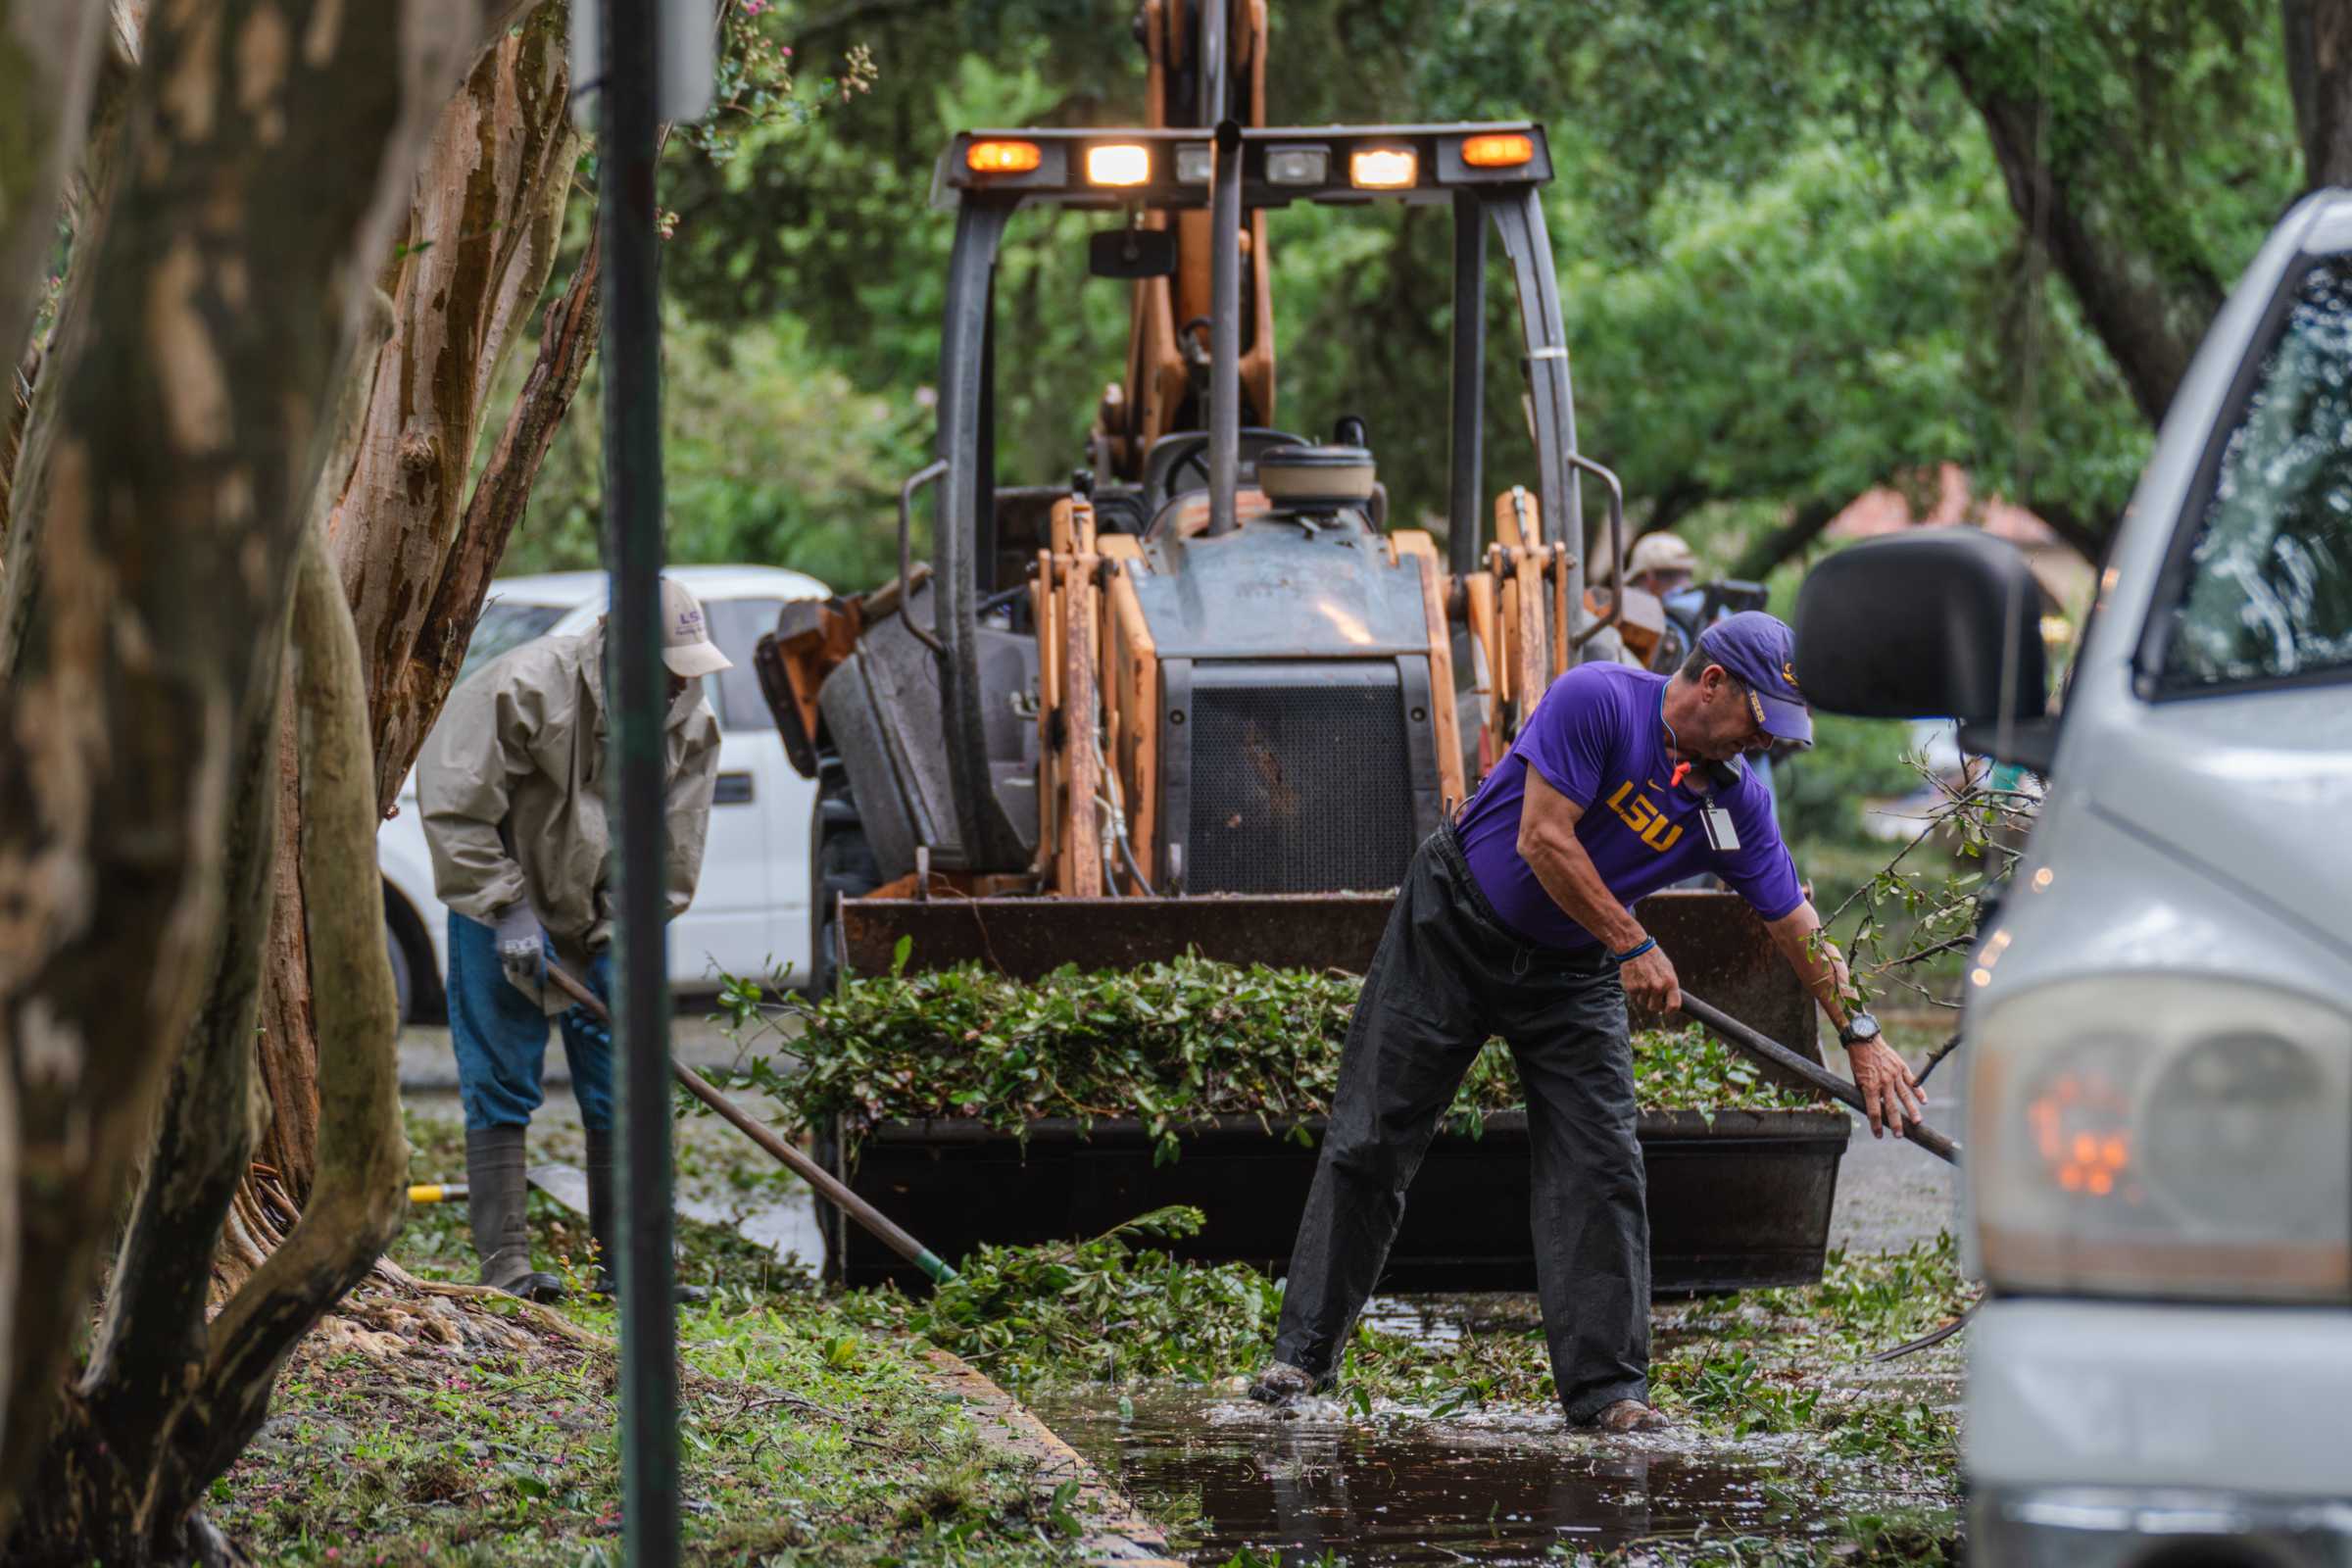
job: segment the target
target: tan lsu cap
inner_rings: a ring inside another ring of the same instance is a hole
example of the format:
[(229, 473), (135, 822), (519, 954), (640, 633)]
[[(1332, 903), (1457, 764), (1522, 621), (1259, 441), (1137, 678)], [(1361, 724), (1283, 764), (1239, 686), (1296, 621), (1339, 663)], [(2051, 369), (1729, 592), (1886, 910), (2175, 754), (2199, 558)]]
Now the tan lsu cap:
[(689, 679), (725, 670), (733, 663), (710, 640), (705, 612), (691, 591), (666, 576), (662, 579), (662, 656), (666, 667), (675, 676)]

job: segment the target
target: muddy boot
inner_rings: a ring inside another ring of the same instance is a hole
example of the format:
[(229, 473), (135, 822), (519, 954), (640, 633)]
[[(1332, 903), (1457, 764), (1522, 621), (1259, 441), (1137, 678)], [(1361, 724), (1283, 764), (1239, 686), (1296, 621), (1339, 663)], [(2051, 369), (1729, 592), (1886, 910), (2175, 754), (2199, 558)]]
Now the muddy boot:
[[(598, 1264), (591, 1290), (596, 1297), (611, 1298), (617, 1294), (617, 1245), (615, 1184), (615, 1140), (612, 1131), (585, 1130), (590, 1230), (598, 1248)], [(673, 1297), (680, 1303), (698, 1302), (709, 1298), (707, 1288), (679, 1283)]]
[(527, 1190), (524, 1161), (524, 1128), (504, 1127), (466, 1132), (468, 1214), (481, 1262), (478, 1283), (542, 1303), (560, 1299), (564, 1293), (559, 1279), (531, 1268), (526, 1214)]
[(1582, 1425), (1608, 1435), (1618, 1436), (1670, 1431), (1672, 1425), (1664, 1415), (1653, 1407), (1637, 1399), (1627, 1398), (1613, 1401)]
[(1256, 1401), (1279, 1407), (1318, 1391), (1318, 1380), (1302, 1369), (1288, 1363), (1277, 1361), (1270, 1364), (1251, 1384), (1249, 1391), (1250, 1397)]

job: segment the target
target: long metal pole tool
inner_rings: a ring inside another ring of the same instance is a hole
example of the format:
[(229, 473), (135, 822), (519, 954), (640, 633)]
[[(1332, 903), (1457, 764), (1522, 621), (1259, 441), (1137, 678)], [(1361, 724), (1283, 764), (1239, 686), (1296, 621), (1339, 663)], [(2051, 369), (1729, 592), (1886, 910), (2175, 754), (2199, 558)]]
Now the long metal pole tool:
[[(1866, 1114), (1867, 1109), (1857, 1089), (1826, 1068), (1767, 1037), (1686, 990), (1682, 991), (1682, 1011), (1752, 1057), (1794, 1074), (1822, 1092)], [(1950, 1163), (1959, 1164), (1961, 1148), (1948, 1137), (1919, 1122), (1906, 1123), (1902, 1136)]]
[[(958, 1277), (955, 1269), (797, 1148), (737, 1105), (699, 1073), (672, 1057), (669, 1063), (670, 1073), (692, 1094), (754, 1142), (759, 1147), (806, 1180), (818, 1194), (844, 1210), (863, 1228), (921, 1270), (936, 1283), (947, 1283)], [(602, 1000), (586, 985), (552, 960), (547, 965), (548, 978), (609, 1027), (612, 1018)]]

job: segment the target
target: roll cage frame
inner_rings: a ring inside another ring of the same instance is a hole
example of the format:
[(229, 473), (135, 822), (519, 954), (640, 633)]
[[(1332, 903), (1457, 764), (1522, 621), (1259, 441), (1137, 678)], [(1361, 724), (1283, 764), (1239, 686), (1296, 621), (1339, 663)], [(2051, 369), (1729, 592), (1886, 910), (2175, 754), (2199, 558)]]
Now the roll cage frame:
[[(1523, 368), (1537, 460), (1541, 514), (1570, 547), (1569, 601), (1583, 616), (1583, 512), (1575, 470), (1592, 471), (1616, 491), (1615, 477), (1578, 453), (1568, 352), (1541, 194), (1552, 172), (1543, 128), (1532, 122), (1246, 128), (1228, 121), (1211, 132), (1199, 127), (973, 130), (956, 135), (936, 167), (931, 205), (956, 214), (942, 334), (936, 461), (907, 481), (900, 507), (903, 554), (914, 489), (941, 480), (935, 536), (935, 628), (949, 771), (961, 841), (980, 863), (1018, 858), (1018, 846), (992, 842), (997, 822), (977, 806), (988, 789), (978, 654), (980, 601), (996, 589), (993, 273), (1008, 221), (1023, 207), (1046, 205), (1091, 210), (1209, 208), (1213, 245), (1209, 361), (1209, 533), (1233, 526), (1238, 480), (1240, 236), (1247, 212), (1307, 201), (1336, 207), (1390, 202), (1450, 203), (1453, 218), (1448, 489), (1448, 569), (1457, 576), (1479, 570), (1482, 556), (1487, 230), (1491, 223), (1509, 263), (1522, 324)], [(1084, 175), (1088, 148), (1106, 143), (1146, 146), (1151, 172), (1143, 184), (1100, 187)], [(1364, 190), (1348, 179), (1350, 154), (1367, 149), (1413, 151), (1416, 176), (1411, 186)], [(988, 174), (968, 168), (967, 149), (977, 141), (1019, 141), (1037, 147), (1035, 169)], [(1527, 136), (1533, 155), (1514, 168), (1473, 168), (1462, 155), (1472, 136)], [(1324, 180), (1279, 183), (1267, 175), (1270, 152), (1326, 149)], [(1206, 149), (1206, 180), (1181, 178)]]

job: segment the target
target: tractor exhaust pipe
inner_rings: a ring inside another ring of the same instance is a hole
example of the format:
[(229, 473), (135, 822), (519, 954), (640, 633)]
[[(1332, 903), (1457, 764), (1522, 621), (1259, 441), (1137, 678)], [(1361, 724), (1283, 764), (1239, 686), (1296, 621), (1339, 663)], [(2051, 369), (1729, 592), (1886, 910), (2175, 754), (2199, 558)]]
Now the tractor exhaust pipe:
[(1205, 533), (1211, 537), (1228, 533), (1236, 526), (1239, 472), (1240, 390), (1239, 385), (1242, 202), (1242, 137), (1239, 125), (1228, 118), (1216, 125), (1210, 190), (1212, 265), (1210, 314), (1209, 418), (1209, 518)]

